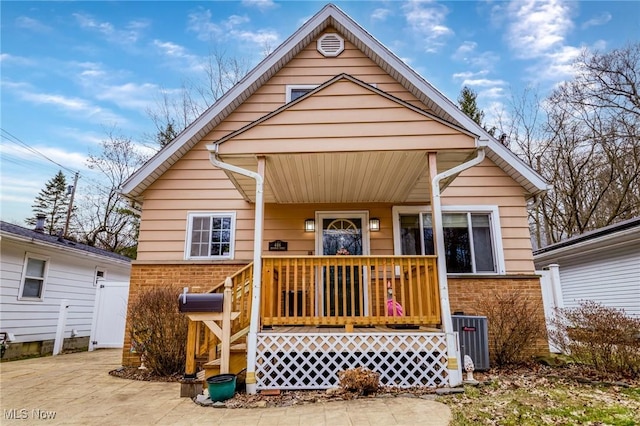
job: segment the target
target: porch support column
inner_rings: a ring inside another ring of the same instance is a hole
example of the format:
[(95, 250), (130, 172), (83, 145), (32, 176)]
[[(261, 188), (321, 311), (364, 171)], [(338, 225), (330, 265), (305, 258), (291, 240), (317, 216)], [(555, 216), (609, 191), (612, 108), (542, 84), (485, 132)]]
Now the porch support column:
[(430, 174), (432, 185), (431, 189), (432, 223), (436, 249), (438, 276), (442, 321), (442, 325), (446, 336), (447, 346), (449, 386), (453, 387), (462, 384), (462, 371), (459, 356), (458, 340), (454, 333), (449, 299), (447, 273), (445, 253), (440, 186), (440, 181), (444, 179), (455, 175), (482, 162), (485, 157), (484, 148), (479, 148), (477, 157), (437, 175), (436, 153), (429, 152), (428, 157)]
[(262, 268), (262, 248), (264, 217), (264, 187), (265, 165), (265, 156), (258, 156), (258, 169), (257, 173), (253, 171), (240, 168), (240, 167), (225, 163), (218, 158), (218, 144), (214, 144), (205, 146), (209, 151), (210, 162), (217, 167), (252, 178), (256, 181), (256, 192), (254, 234), (253, 265), (253, 275), (251, 309), (249, 332), (247, 338), (247, 359), (246, 382), (246, 390), (248, 394), (253, 394), (257, 393), (255, 373), (255, 368), (257, 348), (257, 335), (259, 330)]
[(256, 367), (257, 345), (257, 335), (259, 330), (260, 322), (261, 289), (262, 271), (262, 247), (264, 220), (264, 189), (263, 185), (264, 181), (266, 161), (264, 156), (258, 156), (258, 174), (260, 178), (256, 180), (255, 226), (254, 237), (254, 255), (253, 278), (251, 309), (251, 316), (247, 341), (247, 367), (245, 383), (247, 394), (257, 394), (257, 386), (255, 374)]

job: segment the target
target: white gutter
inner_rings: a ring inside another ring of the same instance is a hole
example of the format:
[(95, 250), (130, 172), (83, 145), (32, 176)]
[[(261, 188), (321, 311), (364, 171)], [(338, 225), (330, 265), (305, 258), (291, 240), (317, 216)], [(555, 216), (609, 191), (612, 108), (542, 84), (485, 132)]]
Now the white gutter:
[(446, 263), (445, 255), (444, 234), (442, 227), (442, 211), (440, 187), (440, 181), (457, 174), (474, 166), (482, 162), (485, 158), (485, 151), (482, 145), (478, 150), (478, 154), (475, 158), (448, 170), (434, 176), (432, 182), (432, 193), (433, 198), (431, 202), (432, 212), (433, 230), (435, 237), (437, 249), (437, 265), (440, 296), (441, 311), (443, 322), (443, 327), (447, 337), (447, 341), (449, 380), (450, 387), (459, 386), (462, 382), (461, 360), (458, 359), (458, 347), (457, 340), (454, 334), (450, 308)]
[(256, 198), (254, 236), (253, 282), (252, 293), (251, 313), (249, 331), (247, 339), (247, 359), (246, 382), (246, 390), (248, 394), (256, 394), (257, 390), (256, 385), (255, 371), (257, 347), (257, 339), (260, 311), (262, 264), (261, 253), (262, 255), (262, 243), (264, 208), (264, 200), (263, 188), (264, 180), (263, 176), (258, 173), (229, 164), (222, 162), (218, 157), (218, 143), (205, 146), (209, 151), (210, 162), (218, 168), (243, 175), (256, 180)]

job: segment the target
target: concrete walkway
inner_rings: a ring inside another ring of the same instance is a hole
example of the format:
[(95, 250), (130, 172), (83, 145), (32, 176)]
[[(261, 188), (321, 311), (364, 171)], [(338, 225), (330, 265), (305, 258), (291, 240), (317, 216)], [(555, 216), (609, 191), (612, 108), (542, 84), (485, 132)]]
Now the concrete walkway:
[(131, 381), (110, 376), (107, 372), (120, 366), (121, 350), (99, 350), (95, 351), (1, 363), (0, 368), (0, 424), (142, 425), (265, 425), (332, 425), (379, 425), (383, 426), (400, 425), (447, 425), (452, 417), (449, 408), (442, 403), (416, 398), (376, 398), (339, 402), (319, 403), (279, 408), (225, 409), (198, 406), (188, 398), (179, 398), (179, 384)]

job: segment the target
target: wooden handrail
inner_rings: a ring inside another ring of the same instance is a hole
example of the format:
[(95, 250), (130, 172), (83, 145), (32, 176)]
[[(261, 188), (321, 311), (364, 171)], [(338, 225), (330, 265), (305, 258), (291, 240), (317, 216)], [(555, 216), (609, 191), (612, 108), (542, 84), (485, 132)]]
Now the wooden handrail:
[(436, 261), (434, 256), (263, 256), (261, 318), (263, 325), (330, 325), (334, 326), (353, 325), (440, 325), (441, 317)]
[[(251, 303), (251, 294), (253, 275), (253, 263), (250, 263), (211, 289), (209, 293), (225, 292), (225, 283), (232, 283), (225, 294), (230, 296), (231, 311), (240, 313), (231, 323), (230, 332), (231, 336), (227, 345), (247, 334), (250, 319)], [(197, 358), (205, 358), (209, 361), (216, 359), (224, 352), (223, 343), (211, 330), (200, 321), (190, 321), (187, 345), (187, 355), (185, 371), (185, 377), (195, 374)]]

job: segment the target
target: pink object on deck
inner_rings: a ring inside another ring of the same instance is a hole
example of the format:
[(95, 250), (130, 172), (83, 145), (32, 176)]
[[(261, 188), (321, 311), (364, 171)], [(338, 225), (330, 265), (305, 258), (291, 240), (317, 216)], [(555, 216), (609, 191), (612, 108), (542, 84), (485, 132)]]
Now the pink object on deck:
[(403, 316), (403, 309), (401, 305), (397, 302), (396, 302), (391, 299), (387, 300), (387, 310), (388, 316)]

